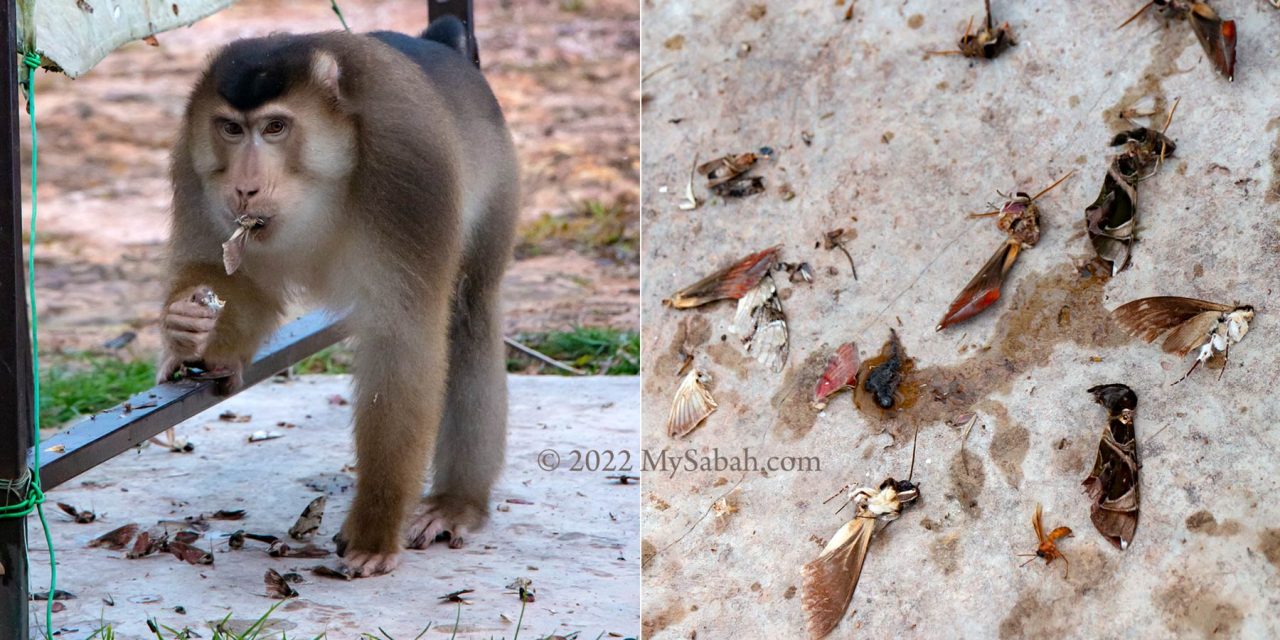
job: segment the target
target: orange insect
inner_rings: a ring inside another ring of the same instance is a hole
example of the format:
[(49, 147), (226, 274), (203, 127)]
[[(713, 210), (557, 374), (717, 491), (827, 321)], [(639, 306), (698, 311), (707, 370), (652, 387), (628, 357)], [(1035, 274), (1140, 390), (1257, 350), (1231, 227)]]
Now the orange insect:
[(1032, 524), (1039, 542), (1039, 546), (1036, 552), (1031, 554), (1017, 554), (1021, 556), (1031, 558), (1021, 566), (1028, 564), (1038, 557), (1045, 559), (1046, 564), (1051, 564), (1056, 558), (1061, 558), (1066, 565), (1066, 570), (1064, 574), (1064, 579), (1069, 573), (1069, 560), (1057, 549), (1056, 540), (1073, 535), (1071, 529), (1067, 527), (1059, 527), (1052, 530), (1046, 537), (1042, 523), (1042, 506), (1038, 503), (1032, 520)]

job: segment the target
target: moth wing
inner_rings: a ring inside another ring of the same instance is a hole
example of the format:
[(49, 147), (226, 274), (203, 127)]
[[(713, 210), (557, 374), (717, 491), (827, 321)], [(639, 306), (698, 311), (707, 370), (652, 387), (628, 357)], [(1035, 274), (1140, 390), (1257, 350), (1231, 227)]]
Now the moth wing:
[(718, 406), (701, 381), (706, 375), (696, 368), (690, 370), (677, 389), (671, 408), (667, 424), (669, 435), (674, 438), (683, 437), (693, 430), (714, 411)]
[(1008, 241), (1003, 244), (964, 288), (952, 302), (947, 312), (935, 329), (940, 330), (975, 316), (996, 302), (1000, 296), (1000, 290), (1005, 276), (1016, 260), (1021, 246), (1017, 242)]
[(760, 312), (776, 295), (776, 285), (770, 275), (767, 274), (760, 278), (757, 284), (739, 297), (733, 323), (730, 327), (730, 331), (738, 335), (744, 340), (751, 339), (759, 325), (761, 319)]
[(1032, 520), (1033, 527), (1038, 540), (1043, 542), (1045, 539), (1042, 523), (1042, 506), (1038, 504)]
[(761, 280), (776, 263), (779, 247), (773, 247), (750, 255), (676, 292), (663, 303), (678, 309), (683, 309), (695, 307), (722, 299), (739, 299), (759, 284)]
[(855, 343), (850, 342), (840, 346), (832, 357), (828, 360), (827, 365), (815, 389), (815, 401), (821, 401), (841, 388), (854, 384), (860, 363)]
[(1184, 357), (1191, 350), (1200, 346), (1210, 339), (1210, 333), (1218, 323), (1221, 313), (1216, 311), (1207, 311), (1197, 315), (1180, 325), (1166, 337), (1162, 344), (1162, 348), (1165, 352), (1176, 354), (1180, 357)]
[(761, 319), (748, 346), (748, 352), (755, 354), (757, 361), (775, 373), (783, 369), (789, 354), (789, 332), (785, 316), (776, 297), (762, 309)]
[(802, 571), (803, 581), (802, 607), (807, 615), (807, 629), (811, 640), (817, 640), (826, 636), (838, 625), (848, 607), (857, 585), (875, 525), (874, 518), (855, 517), (838, 531), (818, 558), (804, 566)]
[(1209, 311), (1221, 313), (1231, 310), (1227, 306), (1203, 300), (1169, 296), (1159, 296), (1135, 300), (1120, 306), (1112, 311), (1113, 318), (1132, 335), (1148, 342), (1152, 342), (1163, 333), (1186, 322), (1196, 316)]
[(1223, 21), (1209, 5), (1203, 2), (1194, 2), (1189, 15), (1189, 21), (1202, 47), (1217, 69), (1229, 80), (1233, 79), (1235, 62), (1236, 28), (1233, 20)]

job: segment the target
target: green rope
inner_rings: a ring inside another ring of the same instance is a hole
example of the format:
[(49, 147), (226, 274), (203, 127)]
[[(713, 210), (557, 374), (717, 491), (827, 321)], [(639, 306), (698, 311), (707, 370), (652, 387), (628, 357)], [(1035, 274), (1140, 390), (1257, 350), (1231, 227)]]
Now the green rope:
[(338, 5), (336, 0), (331, 0), (331, 5), (333, 12), (337, 15), (344, 29), (348, 32), (350, 32), (350, 28), (347, 23)]
[(40, 476), (41, 456), (39, 404), (41, 399), (39, 368), (38, 330), (34, 279), (37, 218), (37, 192), (38, 144), (35, 111), (34, 76), (42, 61), (42, 55), (30, 49), (22, 56), (25, 75), (22, 86), (27, 99), (27, 111), (30, 123), (32, 154), (31, 161), (31, 213), (27, 270), (33, 386), (32, 417), (33, 435), (33, 468), (16, 480), (9, 480), (0, 485), (6, 495), (20, 495), (20, 501), (10, 504), (7, 499), (0, 509), (0, 518), (24, 518), (34, 510), (41, 523), (50, 559), (50, 597), (46, 600), (44, 636), (53, 640), (52, 614), (53, 600), (52, 594), (56, 591), (56, 565), (53, 542), (43, 508), (44, 498)]

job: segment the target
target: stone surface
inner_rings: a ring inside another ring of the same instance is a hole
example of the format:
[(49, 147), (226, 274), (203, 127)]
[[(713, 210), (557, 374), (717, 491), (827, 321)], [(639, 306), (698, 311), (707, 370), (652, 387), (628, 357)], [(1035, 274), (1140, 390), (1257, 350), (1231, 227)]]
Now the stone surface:
[[(403, 565), (391, 575), (348, 582), (314, 576), (307, 570), (318, 563), (336, 566), (336, 559), (278, 559), (267, 556), (266, 545), (249, 541), (242, 550), (229, 550), (225, 536), (238, 529), (283, 537), (308, 502), (327, 493), (328, 507), (314, 542), (330, 549), (353, 494), (350, 406), (330, 402), (330, 396), (350, 396), (347, 376), (308, 376), (286, 383), (263, 383), (180, 425), (176, 432), (196, 445), (192, 454), (176, 454), (154, 445), (124, 454), (49, 493), (48, 511), (59, 568), (58, 587), (78, 595), (53, 617), (64, 638), (85, 638), (108, 622), (120, 638), (148, 638), (147, 618), (180, 630), (186, 625), (209, 638), (208, 620), (254, 620), (280, 601), (267, 598), (262, 578), (268, 569), (301, 572), (300, 597), (284, 602), (272, 617), (272, 628), (293, 637), (351, 638), (384, 629), (394, 638), (413, 638), (430, 623), (429, 637), (451, 638), (460, 609), (437, 598), (459, 589), (473, 589), (470, 605), (461, 607), (457, 638), (513, 638), (522, 603), (506, 586), (519, 577), (531, 578), (537, 599), (526, 607), (520, 637), (579, 631), (584, 638), (611, 633), (636, 636), (639, 623), (637, 484), (621, 485), (606, 478), (608, 471), (570, 471), (571, 451), (636, 451), (639, 401), (637, 378), (510, 377), (511, 419), (507, 467), (496, 488), (491, 522), (457, 551), (442, 545), (405, 553)], [(249, 513), (243, 521), (214, 521), (196, 546), (214, 551), (212, 566), (188, 565), (165, 553), (131, 561), (121, 552), (85, 546), (93, 538), (132, 521), (148, 527), (163, 519), (177, 519), (224, 509), (244, 509)], [(30, 528), (33, 590), (47, 590), (48, 559), (37, 521)], [(56, 501), (97, 512), (99, 521), (78, 525), (56, 510)], [(563, 456), (562, 468), (550, 473), (539, 468), (539, 453), (549, 448)], [(249, 444), (249, 435), (261, 430), (282, 432), (282, 438)], [(33, 604), (33, 634), (44, 625), (43, 602)], [(218, 420), (224, 410), (252, 418), (242, 423)]]
[[(647, 3), (644, 28), (644, 434), (645, 450), (723, 456), (747, 446), (762, 466), (772, 456), (817, 457), (821, 471), (648, 473), (642, 503), (646, 638), (803, 637), (800, 572), (850, 515), (821, 502), (846, 483), (869, 484), (908, 473), (913, 430), (920, 428), (914, 477), (924, 496), (874, 540), (849, 612), (832, 637), (1260, 637), (1280, 635), (1280, 509), (1275, 501), (1280, 444), (1276, 331), (1280, 141), (1274, 88), (1280, 80), (1280, 14), (1267, 3), (1220, 0), (1213, 5), (1239, 27), (1239, 62), (1233, 84), (1215, 74), (1188, 26), (1150, 12), (1121, 31), (1114, 28), (1140, 6), (1140, 1), (994, 3), (999, 21), (1009, 20), (1020, 44), (993, 62), (922, 55), (928, 49), (950, 49), (981, 2), (859, 2), (851, 22), (833, 2)], [(1157, 175), (1139, 185), (1141, 235), (1130, 268), (1107, 282), (1078, 277), (1075, 265), (1091, 256), (1082, 213), (1097, 195), (1124, 109), (1167, 110), (1176, 96), (1182, 99), (1169, 131), (1179, 147)], [(662, 307), (661, 299), (730, 261), (777, 243), (785, 260), (813, 265), (813, 284), (779, 283), (791, 331), (790, 359), (780, 375), (747, 358), (729, 329), (735, 309), (728, 301), (685, 312)], [(1107, 309), (1150, 295), (1180, 295), (1256, 305), (1259, 317), (1222, 376), (1212, 368), (1171, 387), (1191, 363), (1126, 337), (1108, 318)], [(1142, 504), (1136, 539), (1126, 552), (1115, 550), (1093, 529), (1082, 490), (1106, 417), (1085, 389), (1120, 381), (1137, 391)], [(808, 407), (808, 397), (827, 357), (843, 342), (856, 340), (863, 360), (878, 352), (893, 327), (917, 365), (918, 403), (895, 420), (879, 420), (858, 412), (844, 392), (822, 413)], [(1011, 190), (1035, 192), (1071, 169), (1077, 174), (1041, 201), (1043, 238), (1014, 265), (997, 306), (968, 322), (935, 334), (934, 327), (953, 298), (1004, 239), (990, 219), (968, 219)], [(765, 146), (777, 154), (760, 168), (769, 191), (737, 201), (711, 200), (692, 212), (679, 209), (692, 163)], [(685, 440), (672, 442), (663, 429), (684, 345), (711, 376), (719, 410)], [(1038, 502), (1044, 505), (1046, 527), (1070, 526), (1076, 535), (1059, 543), (1071, 566), (1019, 565), (1037, 544), (1029, 522)], [(851, 227), (856, 282), (843, 255), (817, 247), (826, 230)], [(945, 424), (971, 411), (979, 416), (961, 452), (961, 429)], [(731, 493), (737, 509), (712, 510), (713, 503)]]

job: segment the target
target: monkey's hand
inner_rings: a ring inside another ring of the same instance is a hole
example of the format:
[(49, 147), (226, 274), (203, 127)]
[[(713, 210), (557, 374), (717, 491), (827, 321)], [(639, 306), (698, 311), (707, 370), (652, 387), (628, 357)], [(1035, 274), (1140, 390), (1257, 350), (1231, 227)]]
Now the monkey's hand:
[(222, 385), (224, 390), (234, 390), (240, 386), (242, 365), (238, 360), (224, 362), (217, 358), (207, 358), (206, 351), (224, 304), (208, 286), (197, 286), (180, 295), (164, 309), (161, 318), (163, 353), (157, 372), (157, 383), (171, 380), (189, 364), (199, 364), (206, 372), (199, 377), (225, 380)]

